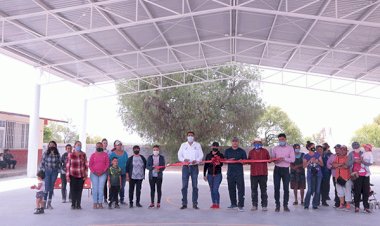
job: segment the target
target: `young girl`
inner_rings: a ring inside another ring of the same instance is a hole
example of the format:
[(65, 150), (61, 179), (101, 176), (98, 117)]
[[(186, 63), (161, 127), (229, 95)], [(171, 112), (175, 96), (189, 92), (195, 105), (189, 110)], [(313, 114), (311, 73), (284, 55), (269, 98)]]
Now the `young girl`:
[(44, 190), (45, 188), (44, 183), (45, 173), (41, 170), (37, 173), (38, 183), (39, 184), (31, 186), (31, 189), (35, 189), (37, 190), (36, 195), (36, 208), (34, 214), (40, 214), (44, 213), (44, 200), (43, 202), (44, 194)]

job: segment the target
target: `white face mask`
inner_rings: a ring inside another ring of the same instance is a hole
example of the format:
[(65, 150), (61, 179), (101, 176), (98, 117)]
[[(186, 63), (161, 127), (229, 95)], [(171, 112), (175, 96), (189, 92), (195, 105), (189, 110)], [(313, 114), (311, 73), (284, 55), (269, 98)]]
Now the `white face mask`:
[(188, 142), (191, 143), (194, 141), (194, 137), (192, 136), (188, 136), (187, 139)]
[(159, 151), (153, 151), (153, 155), (155, 156), (159, 155)]

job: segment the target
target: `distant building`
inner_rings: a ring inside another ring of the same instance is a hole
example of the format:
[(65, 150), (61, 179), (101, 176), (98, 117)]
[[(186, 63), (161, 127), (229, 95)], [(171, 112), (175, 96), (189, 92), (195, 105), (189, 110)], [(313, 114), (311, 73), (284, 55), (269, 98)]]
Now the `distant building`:
[[(15, 158), (18, 162), (18, 166), (22, 165), (26, 165), (27, 161), (28, 138), (29, 136), (29, 115), (0, 111), (0, 152), (3, 152), (4, 149), (10, 149)], [(65, 121), (58, 120), (46, 118), (40, 118), (40, 127), (39, 152), (39, 156), (41, 156), (42, 147), (43, 139), (43, 132), (44, 126), (48, 124), (49, 121), (68, 123)]]

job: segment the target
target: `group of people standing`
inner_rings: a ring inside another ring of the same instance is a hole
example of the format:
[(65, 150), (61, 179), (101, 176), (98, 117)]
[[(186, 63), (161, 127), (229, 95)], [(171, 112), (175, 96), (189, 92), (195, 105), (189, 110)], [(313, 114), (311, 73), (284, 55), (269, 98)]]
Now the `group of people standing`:
[[(294, 205), (302, 204), (308, 210), (311, 201), (312, 209), (318, 209), (320, 203), (324, 206), (328, 206), (331, 176), (335, 187), (335, 207), (342, 209), (350, 209), (352, 186), (354, 193), (355, 212), (359, 212), (359, 204), (363, 199), (364, 211), (370, 214), (368, 199), (370, 188), (369, 178), (370, 174), (369, 167), (373, 162), (371, 144), (363, 145), (365, 152), (360, 151), (360, 144), (355, 141), (352, 145), (353, 151), (348, 154), (348, 148), (339, 144), (335, 145), (335, 155), (330, 150), (330, 146), (326, 143), (317, 146), (311, 142), (306, 143), (307, 153), (303, 153), (299, 144), (289, 145), (285, 134), (281, 132), (278, 136), (278, 145), (272, 148), (271, 155), (268, 150), (264, 148), (261, 138), (255, 138), (252, 143), (252, 148), (248, 153), (239, 146), (239, 139), (235, 136), (231, 141), (232, 145), (222, 153), (218, 142), (212, 143), (210, 152), (206, 155), (203, 170), (203, 179), (209, 183), (212, 204), (209, 208), (216, 209), (220, 208), (220, 197), (219, 188), (222, 181), (222, 173), (223, 161), (228, 160), (227, 177), (230, 204), (227, 209), (236, 209), (244, 212), (245, 189), (243, 160), (250, 160), (250, 176), (252, 211), (258, 210), (259, 203), (258, 190), (260, 188), (261, 207), (264, 212), (268, 210), (267, 182), (268, 178), (268, 163), (274, 162), (273, 180), (274, 186), (275, 212), (280, 212), (281, 205), (285, 212), (289, 212), (289, 187), (294, 190)], [(67, 202), (67, 183), (70, 183), (70, 192), (68, 196), (72, 209), (81, 209), (81, 199), (84, 182), (87, 178), (89, 167), (92, 186), (93, 209), (102, 209), (105, 202), (109, 208), (120, 208), (119, 204), (126, 205), (124, 193), (126, 182), (129, 181), (129, 207), (142, 207), (140, 200), (142, 183), (145, 178), (145, 170), (148, 169), (151, 201), (149, 208), (160, 208), (163, 173), (165, 169), (165, 158), (160, 153), (160, 147), (155, 145), (151, 154), (147, 159), (141, 155), (139, 146), (133, 146), (133, 155), (129, 157), (119, 140), (115, 140), (113, 149), (108, 151), (108, 141), (104, 139), (96, 144), (96, 152), (91, 155), (88, 164), (86, 155), (81, 149), (81, 141), (76, 141), (73, 148), (70, 144), (66, 144), (66, 152), (61, 157), (54, 141), (49, 142), (47, 151), (43, 153), (39, 174), (38, 172), (39, 183), (30, 188), (37, 189), (36, 214), (43, 213), (45, 208), (53, 209), (51, 204), (55, 181), (59, 173), (61, 174), (62, 188), (62, 202)], [(182, 164), (182, 204), (180, 209), (186, 209), (188, 205), (188, 187), (190, 177), (192, 186), (192, 207), (198, 210), (198, 186), (199, 164), (203, 162), (204, 156), (201, 145), (195, 141), (195, 133), (190, 130), (187, 134), (187, 141), (180, 146), (177, 157)], [(282, 205), (280, 200), (281, 184), (283, 191)], [(303, 195), (307, 185), (306, 197)], [(155, 195), (157, 191), (157, 201), (155, 204)], [(136, 193), (136, 201), (134, 204), (134, 193)], [(300, 199), (298, 199), (298, 190), (300, 190)]]
[[(159, 154), (160, 148), (157, 144), (153, 148), (153, 153), (146, 159), (140, 153), (140, 146), (133, 146), (133, 155), (129, 157), (126, 151), (122, 149), (122, 144), (118, 139), (114, 143), (114, 148), (107, 151), (108, 141), (104, 139), (100, 142), (96, 143), (96, 150), (90, 157), (88, 162), (86, 154), (82, 150), (82, 145), (80, 141), (74, 142), (74, 148), (69, 144), (65, 145), (66, 152), (61, 156), (54, 141), (49, 142), (47, 150), (43, 154), (40, 166), (40, 170), (37, 174), (39, 184), (31, 186), (31, 189), (36, 189), (36, 206), (35, 214), (39, 214), (44, 213), (44, 209), (53, 209), (52, 204), (52, 198), (54, 190), (54, 185), (59, 173), (61, 176), (61, 182), (62, 202), (66, 203), (68, 197), (72, 209), (81, 209), (81, 200), (84, 182), (87, 180), (89, 168), (92, 187), (93, 209), (103, 209), (103, 203), (107, 204), (109, 208), (120, 208), (119, 203), (126, 206), (124, 190), (127, 180), (129, 183), (129, 207), (133, 208), (134, 193), (136, 188), (136, 207), (143, 207), (140, 203), (141, 190), (142, 182), (145, 177), (145, 170), (149, 169), (149, 181), (151, 189), (151, 204), (148, 208), (160, 208), (162, 177), (162, 173), (165, 168), (165, 160), (163, 156)], [(67, 183), (71, 184), (69, 195), (67, 195)], [(157, 204), (154, 203), (155, 193), (157, 189)]]
[[(289, 145), (285, 134), (281, 132), (278, 136), (278, 145), (272, 148), (271, 155), (268, 150), (264, 148), (260, 138), (255, 138), (252, 143), (252, 148), (247, 155), (245, 151), (239, 147), (239, 140), (236, 136), (231, 140), (232, 146), (221, 153), (218, 142), (214, 142), (211, 147), (211, 151), (205, 157), (206, 161), (214, 158), (228, 160), (260, 160), (250, 163), (250, 174), (252, 211), (258, 210), (259, 201), (258, 196), (258, 188), (260, 188), (261, 207), (263, 211), (267, 211), (268, 203), (267, 187), (268, 175), (268, 162), (274, 162), (273, 180), (274, 186), (275, 212), (279, 212), (281, 208), (280, 194), (282, 185), (283, 192), (282, 207), (285, 212), (289, 212), (289, 187), (294, 190), (294, 205), (302, 204), (305, 210), (311, 205), (313, 209), (318, 209), (318, 205), (328, 206), (331, 176), (335, 189), (335, 208), (350, 210), (350, 203), (352, 202), (351, 193), (354, 193), (355, 212), (359, 212), (359, 206), (362, 199), (365, 213), (371, 213), (368, 201), (370, 189), (370, 173), (369, 166), (373, 163), (372, 148), (370, 144), (363, 145), (364, 153), (360, 148), (359, 142), (352, 142), (353, 151), (348, 154), (348, 147), (339, 144), (335, 145), (335, 154), (331, 153), (329, 144), (316, 145), (308, 141), (306, 145), (307, 153), (302, 153), (300, 144)], [(182, 204), (181, 209), (187, 209), (187, 195), (189, 176), (192, 180), (192, 203), (194, 209), (198, 209), (198, 190), (197, 186), (198, 170), (198, 164), (203, 160), (203, 153), (200, 144), (194, 141), (194, 132), (187, 132), (187, 142), (183, 143), (178, 153), (178, 159), (184, 163), (182, 167)], [(228, 164), (227, 177), (230, 205), (227, 209), (236, 209), (240, 211), (244, 211), (245, 188), (243, 163), (237, 161)], [(219, 189), (222, 179), (222, 171), (223, 163), (219, 161), (204, 163), (204, 180), (208, 181), (210, 189), (212, 204), (210, 208), (220, 208), (220, 198)], [(300, 193), (300, 199), (298, 199), (298, 189)], [(306, 184), (308, 190), (305, 195)]]

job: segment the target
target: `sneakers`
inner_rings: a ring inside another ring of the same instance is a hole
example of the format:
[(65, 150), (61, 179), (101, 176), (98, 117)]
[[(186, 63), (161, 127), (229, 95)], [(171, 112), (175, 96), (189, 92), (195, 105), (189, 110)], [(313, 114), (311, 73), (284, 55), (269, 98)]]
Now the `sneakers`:
[(280, 212), (280, 207), (279, 206), (275, 208), (275, 212)]
[(355, 209), (355, 213), (358, 213), (360, 209), (357, 207)]
[(251, 211), (257, 211), (258, 207), (257, 206), (253, 206), (251, 209)]
[(363, 210), (365, 211), (363, 212), (367, 213), (371, 213), (371, 210), (367, 208)]
[(198, 210), (199, 208), (195, 203), (193, 206), (193, 210), (194, 209)]
[(330, 205), (325, 202), (324, 203), (323, 201), (322, 206), (324, 206), (328, 207)]
[(319, 208), (316, 206), (311, 207), (315, 210)]
[(118, 209), (120, 209), (120, 206), (117, 204), (115, 204), (115, 208)]
[(283, 207), (285, 212), (290, 212), (290, 208), (289, 210), (288, 206), (285, 206)]
[(138, 204), (137, 202), (136, 207), (141, 208), (142, 206), (139, 202)]
[(182, 205), (180, 208), (181, 210), (186, 209), (187, 209), (187, 205)]
[(210, 207), (211, 209), (215, 209), (216, 204), (212, 204)]
[(227, 209), (234, 210), (238, 207), (234, 205), (231, 205), (227, 207)]
[(244, 212), (245, 211), (243, 207), (238, 207), (238, 211), (240, 212)]
[(215, 209), (219, 209), (220, 207), (220, 205), (219, 204), (215, 204), (214, 210)]
[(262, 211), (267, 211), (268, 210), (266, 206), (264, 206), (263, 208), (262, 206)]
[(36, 208), (34, 212), (34, 214), (43, 214), (44, 213), (44, 209), (42, 208)]

